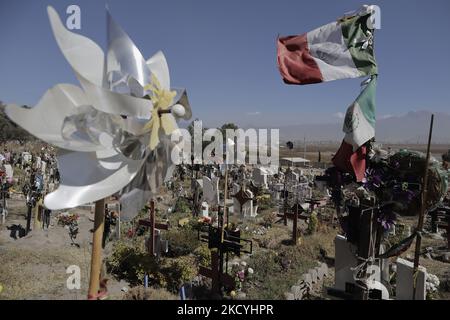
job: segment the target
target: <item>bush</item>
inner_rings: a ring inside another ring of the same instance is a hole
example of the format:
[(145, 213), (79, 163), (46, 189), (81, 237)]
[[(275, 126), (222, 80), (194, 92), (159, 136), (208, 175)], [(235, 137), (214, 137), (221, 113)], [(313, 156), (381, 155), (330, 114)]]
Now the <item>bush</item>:
[(145, 274), (149, 274), (149, 283), (161, 286), (164, 286), (164, 281), (163, 277), (159, 272), (159, 267), (155, 257), (150, 255), (138, 246), (133, 246), (120, 241), (115, 244), (111, 256), (106, 259), (107, 272), (113, 275), (120, 279), (124, 279), (132, 285), (143, 284)]
[(259, 211), (263, 211), (273, 207), (274, 205), (270, 197), (270, 195), (263, 195), (258, 197), (257, 196), (258, 209)]
[(264, 215), (262, 225), (267, 228), (268, 227), (272, 227), (272, 225), (276, 222), (277, 216), (278, 215), (274, 212), (271, 212)]
[(207, 267), (210, 266), (211, 262), (211, 252), (206, 244), (202, 245), (201, 244), (198, 248), (194, 250), (194, 254), (197, 260), (197, 262), (199, 265)]
[(192, 203), (187, 199), (183, 197), (178, 197), (176, 202), (174, 206), (173, 213), (190, 213), (192, 210)]
[(316, 212), (312, 212), (309, 219), (307, 230), (308, 234), (310, 234), (310, 235), (316, 232), (318, 228), (318, 223), (319, 223), (318, 219), (317, 214)]
[[(158, 260), (137, 246), (132, 246), (119, 241), (114, 247), (112, 255), (106, 260), (107, 271), (111, 274), (120, 279), (124, 279), (133, 286), (142, 285), (145, 275), (148, 275), (149, 285), (161, 288), (165, 288), (172, 292), (177, 293), (180, 287), (183, 283), (191, 281), (197, 273), (197, 264), (194, 256), (184, 256), (176, 258), (161, 258)], [(129, 299), (145, 300), (146, 294), (137, 292), (134, 299), (131, 295)]]
[(178, 297), (164, 289), (146, 288), (142, 286), (138, 286), (132, 288), (124, 295), (123, 300), (178, 300)]
[(174, 292), (178, 292), (179, 288), (185, 283), (190, 281), (196, 276), (198, 271), (195, 259), (193, 256), (184, 256), (179, 258), (171, 259), (166, 259), (166, 260), (162, 267), (162, 271), (166, 278), (166, 287), (169, 291)]
[(189, 254), (193, 252), (200, 244), (197, 234), (193, 228), (193, 224), (189, 224), (181, 228), (169, 229), (166, 233), (166, 238), (169, 242), (169, 252), (171, 256), (180, 256)]

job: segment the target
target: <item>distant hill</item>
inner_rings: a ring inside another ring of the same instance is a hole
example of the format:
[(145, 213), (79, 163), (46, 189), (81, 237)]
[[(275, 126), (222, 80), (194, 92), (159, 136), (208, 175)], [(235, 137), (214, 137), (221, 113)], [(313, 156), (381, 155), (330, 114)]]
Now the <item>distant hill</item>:
[[(430, 119), (432, 113), (428, 111), (412, 111), (400, 116), (394, 116), (377, 120), (376, 129), (376, 139), (378, 142), (401, 143), (415, 144), (416, 143), (426, 143), (428, 134)], [(280, 140), (301, 140), (305, 137), (307, 141), (327, 141), (340, 142), (344, 136), (342, 129), (342, 123), (330, 123), (326, 124), (316, 124), (294, 125), (279, 127), (280, 131)], [(450, 143), (450, 115), (445, 113), (435, 113), (433, 135), (433, 143), (442, 144), (446, 144)]]
[(23, 141), (34, 140), (34, 137), (26, 131), (14, 123), (8, 118), (4, 112), (5, 105), (0, 101), (0, 142), (12, 140), (19, 140)]

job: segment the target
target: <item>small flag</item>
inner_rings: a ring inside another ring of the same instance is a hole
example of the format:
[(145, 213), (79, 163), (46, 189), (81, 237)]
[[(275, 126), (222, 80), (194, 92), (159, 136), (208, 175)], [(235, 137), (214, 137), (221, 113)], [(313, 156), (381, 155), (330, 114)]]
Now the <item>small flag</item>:
[(349, 16), (344, 17), (338, 20), (301, 35), (282, 37), (278, 39), (277, 48), (278, 67), (285, 83), (302, 85), (349, 78), (353, 78), (377, 74), (377, 64), (374, 56), (373, 41), (374, 28), (373, 28), (374, 10), (372, 6), (364, 6), (362, 9)]
[(369, 82), (351, 106), (347, 110), (344, 122), (343, 130), (345, 134), (344, 141), (353, 146), (353, 151), (356, 151), (357, 149), (368, 141), (375, 137), (375, 120), (376, 122), (375, 112), (376, 76), (373, 76), (372, 80)]

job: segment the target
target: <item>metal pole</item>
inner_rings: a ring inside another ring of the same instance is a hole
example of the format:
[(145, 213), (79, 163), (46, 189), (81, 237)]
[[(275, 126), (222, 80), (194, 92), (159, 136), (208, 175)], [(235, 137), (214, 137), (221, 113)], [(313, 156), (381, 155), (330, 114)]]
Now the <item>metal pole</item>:
[(155, 255), (155, 205), (154, 200), (151, 200), (150, 203), (150, 217), (151, 229), (150, 241), (150, 245), (149, 245), (151, 252), (152, 255)]
[(100, 284), (100, 277), (102, 261), (102, 241), (104, 229), (105, 207), (105, 199), (102, 199), (95, 202), (95, 210), (94, 227), (92, 249), (91, 263), (90, 278), (88, 294), (88, 300), (96, 300)]
[(298, 212), (298, 208), (299, 204), (297, 201), (296, 205), (293, 223), (293, 244), (296, 245), (297, 245), (297, 238), (298, 240), (297, 230)]
[(430, 154), (430, 150), (432, 135), (434, 118), (434, 114), (432, 114), (431, 117), (429, 132), (426, 159), (425, 169), (424, 176), (422, 194), (421, 209), (419, 214), (419, 218), (418, 225), (416, 230), (417, 234), (415, 250), (414, 266), (413, 273), (413, 301), (416, 297), (416, 278), (418, 270), (419, 264), (421, 244), (421, 234), (423, 227), (426, 208), (426, 204), (428, 189), (428, 174)]

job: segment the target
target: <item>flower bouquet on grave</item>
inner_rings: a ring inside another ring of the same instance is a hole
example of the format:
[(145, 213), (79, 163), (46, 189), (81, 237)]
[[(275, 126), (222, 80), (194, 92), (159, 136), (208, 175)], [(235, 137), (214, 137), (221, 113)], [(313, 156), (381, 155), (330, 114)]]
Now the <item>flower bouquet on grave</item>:
[(57, 216), (58, 224), (64, 227), (69, 226), (73, 224), (78, 222), (79, 216), (78, 214), (68, 212), (64, 212), (62, 213), (61, 213)]

